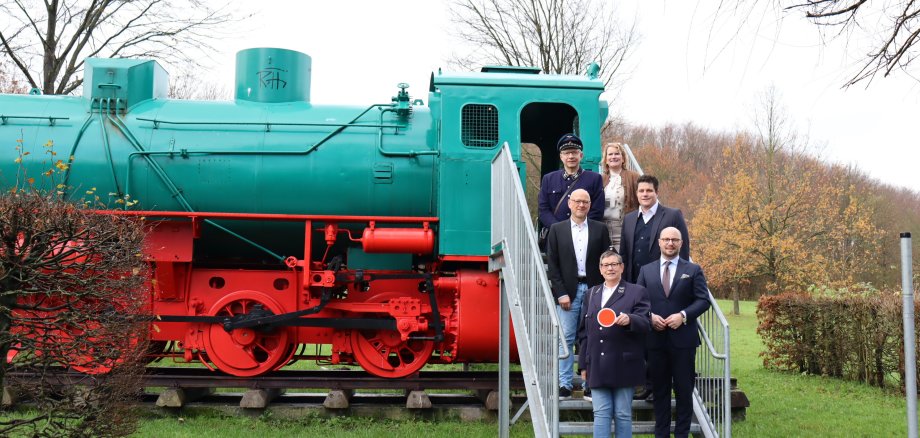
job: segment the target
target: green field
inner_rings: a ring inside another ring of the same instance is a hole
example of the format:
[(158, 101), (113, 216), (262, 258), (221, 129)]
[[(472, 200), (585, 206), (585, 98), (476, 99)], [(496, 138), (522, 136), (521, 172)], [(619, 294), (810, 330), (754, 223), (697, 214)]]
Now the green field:
[[(762, 345), (756, 331), (755, 302), (746, 302), (741, 304), (741, 316), (728, 316), (732, 333), (732, 373), (751, 402), (746, 421), (733, 423), (733, 435), (737, 437), (875, 437), (906, 436), (905, 398), (893, 390), (885, 390), (834, 379), (764, 370), (759, 355)], [(144, 419), (136, 437), (188, 437), (217, 436), (224, 438), (262, 436), (266, 438), (304, 436), (353, 437), (405, 436), (446, 437), (491, 437), (496, 435), (497, 424), (488, 422), (439, 422), (398, 420), (374, 420), (362, 418), (325, 418), (310, 416), (296, 420), (274, 418), (270, 414), (252, 418), (209, 416)], [(513, 436), (528, 436), (532, 434), (529, 424), (517, 424), (513, 430)], [(728, 302), (719, 302), (724, 310), (732, 308)]]

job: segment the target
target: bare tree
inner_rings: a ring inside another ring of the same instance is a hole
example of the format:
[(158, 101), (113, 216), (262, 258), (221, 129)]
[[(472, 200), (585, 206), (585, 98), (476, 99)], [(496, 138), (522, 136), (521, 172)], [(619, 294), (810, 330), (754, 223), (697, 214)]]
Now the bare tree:
[[(56, 437), (63, 436), (123, 436), (131, 432), (137, 424), (130, 401), (139, 393), (150, 323), (149, 318), (143, 317), (147, 304), (146, 271), (142, 253), (143, 231), (140, 224), (126, 218), (92, 212), (35, 188), (35, 180), (27, 175), (22, 167), (19, 186), (0, 195), (0, 359), (0, 382), (9, 392), (29, 399), (33, 409), (0, 418), (0, 436)], [(79, 372), (65, 375), (59, 371), (61, 364)]]
[(16, 78), (11, 63), (6, 61), (7, 60), (0, 59), (0, 93), (7, 94), (24, 94), (29, 91), (28, 87)]
[(583, 74), (590, 62), (598, 62), (601, 67), (599, 76), (608, 88), (616, 88), (625, 62), (638, 43), (638, 35), (634, 24), (622, 27), (608, 2), (597, 0), (452, 0), (450, 11), (456, 36), (469, 44), (472, 49), (469, 53), (455, 55), (452, 61), (461, 66), (469, 66), (483, 62), (504, 65), (540, 67), (544, 72), (559, 74)]
[(203, 100), (209, 101), (218, 100), (230, 100), (232, 97), (232, 93), (227, 87), (212, 81), (204, 81), (200, 79), (200, 75), (196, 73), (194, 68), (187, 66), (185, 68), (179, 69), (179, 74), (171, 75), (169, 84), (168, 97), (172, 99)]
[[(909, 74), (908, 66), (920, 55), (920, 2), (913, 0), (893, 0), (885, 2), (870, 2), (866, 0), (767, 0), (779, 14), (795, 11), (804, 13), (804, 17), (819, 27), (823, 36), (828, 40), (845, 38), (848, 50), (866, 50), (861, 67), (844, 83), (847, 87), (864, 81), (870, 82), (880, 73), (885, 78), (898, 69)], [(720, 2), (719, 10), (742, 15), (742, 23), (747, 23), (746, 14), (751, 14), (758, 9), (751, 7), (765, 0), (749, 0), (741, 3)]]
[(235, 18), (224, 7), (214, 8), (202, 0), (48, 0), (41, 2), (30, 0), (3, 0), (0, 4), (0, 13), (6, 15), (5, 25), (0, 32), (0, 49), (13, 63), (26, 82), (48, 94), (69, 94), (81, 87), (84, 59), (88, 57), (145, 57), (180, 63), (196, 63), (210, 48), (209, 43), (221, 27)]

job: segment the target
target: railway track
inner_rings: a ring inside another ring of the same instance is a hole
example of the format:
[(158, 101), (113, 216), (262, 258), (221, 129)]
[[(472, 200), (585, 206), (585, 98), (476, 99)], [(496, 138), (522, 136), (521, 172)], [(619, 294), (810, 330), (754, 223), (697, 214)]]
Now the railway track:
[[(275, 415), (296, 416), (308, 411), (317, 411), (336, 415), (345, 413), (358, 416), (377, 416), (392, 418), (404, 415), (443, 418), (453, 417), (473, 420), (493, 417), (498, 403), (498, 372), (468, 371), (423, 371), (401, 379), (386, 379), (373, 376), (365, 372), (341, 370), (331, 371), (280, 371), (257, 377), (241, 378), (198, 368), (182, 368), (150, 367), (143, 377), (144, 394), (141, 398), (141, 405), (160, 410), (189, 409), (215, 409), (225, 412), (259, 412), (268, 409)], [(45, 382), (54, 385), (86, 385), (105, 376), (91, 376), (64, 369), (56, 369), (45, 375)], [(22, 381), (37, 380), (39, 374), (23, 371), (9, 374), (10, 379)], [(510, 383), (512, 391), (525, 389), (522, 373), (512, 373)], [(515, 397), (515, 403), (523, 403), (523, 398)], [(27, 400), (28, 394), (22, 394), (22, 399)]]
[[(281, 389), (300, 388), (350, 390), (367, 389), (439, 390), (454, 389), (483, 390), (496, 389), (498, 385), (497, 372), (472, 371), (422, 371), (404, 378), (396, 379), (379, 378), (362, 371), (340, 370), (289, 370), (279, 371), (256, 377), (236, 377), (200, 368), (148, 367), (143, 379), (144, 386), (151, 387)], [(46, 380), (52, 384), (77, 384), (84, 383), (91, 379), (106, 378), (98, 375), (92, 376), (61, 368), (57, 368), (45, 373)], [(19, 371), (9, 374), (10, 378), (21, 380), (38, 379), (38, 373), (26, 371)], [(524, 389), (523, 376), (519, 373), (512, 373), (510, 383), (512, 389)]]

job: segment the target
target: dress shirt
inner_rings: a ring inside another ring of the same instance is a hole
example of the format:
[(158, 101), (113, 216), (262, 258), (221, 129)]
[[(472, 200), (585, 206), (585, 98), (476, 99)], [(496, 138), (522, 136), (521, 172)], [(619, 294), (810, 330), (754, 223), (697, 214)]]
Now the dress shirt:
[(656, 200), (656, 202), (647, 212), (640, 206), (639, 212), (645, 224), (647, 224), (653, 217), (656, 214), (659, 204)]
[(604, 307), (613, 294), (617, 289), (619, 287), (619, 283), (613, 287), (608, 287), (604, 282), (603, 286), (601, 306)]
[(578, 272), (579, 277), (586, 277), (586, 260), (589, 234), (587, 220), (586, 220), (579, 224), (572, 220), (570, 220), (572, 228), (572, 236), (575, 253)]
[(676, 273), (677, 265), (677, 257), (669, 260), (662, 256), (659, 263), (659, 278), (663, 277), (664, 269), (666, 264), (670, 263), (669, 270), (669, 285), (673, 287), (674, 279)]

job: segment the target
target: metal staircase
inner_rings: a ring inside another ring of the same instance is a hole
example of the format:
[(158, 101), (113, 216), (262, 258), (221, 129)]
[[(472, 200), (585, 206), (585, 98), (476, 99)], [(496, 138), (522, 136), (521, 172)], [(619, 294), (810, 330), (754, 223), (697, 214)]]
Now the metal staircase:
[(554, 304), (521, 183), (520, 174), (506, 142), (492, 162), (492, 197), (491, 201), (492, 227), (492, 256), (490, 260), (490, 270), (501, 270), (501, 311), (499, 437), (507, 437), (509, 432), (510, 395), (507, 384), (510, 366), (508, 362), (510, 341), (509, 313), (514, 325), (516, 345), (524, 378), (530, 415), (536, 438), (559, 436), (558, 358), (559, 360), (560, 328)]
[[(510, 416), (509, 365), (510, 347), (510, 325), (512, 321), (528, 400), (526, 404), (536, 437), (555, 437), (561, 435), (591, 434), (591, 424), (587, 422), (560, 422), (560, 410), (591, 411), (591, 403), (581, 399), (558, 401), (558, 369), (560, 329), (551, 292), (521, 182), (521, 173), (506, 142), (492, 161), (491, 183), (492, 187), (491, 210), (492, 220), (490, 270), (501, 270), (500, 378), (499, 437), (509, 437)], [(708, 437), (731, 437), (731, 423), (728, 322), (710, 293), (712, 309), (698, 319), (703, 346), (697, 350), (696, 366), (698, 374), (693, 402), (694, 416), (691, 433)], [(654, 422), (633, 421), (633, 433), (652, 433)], [(651, 410), (651, 404), (644, 401), (633, 402), (633, 411)], [(625, 150), (635, 164), (635, 158), (627, 145)], [(571, 353), (565, 350), (563, 357)]]

